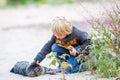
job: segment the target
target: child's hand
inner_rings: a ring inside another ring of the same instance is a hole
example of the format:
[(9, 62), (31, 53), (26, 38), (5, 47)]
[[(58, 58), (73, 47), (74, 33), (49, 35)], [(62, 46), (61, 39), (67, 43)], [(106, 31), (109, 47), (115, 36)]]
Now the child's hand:
[(68, 48), (71, 55), (76, 56), (76, 52), (77, 52), (75, 48), (71, 46)]
[(32, 65), (39, 64), (39, 61), (35, 60), (30, 64)]

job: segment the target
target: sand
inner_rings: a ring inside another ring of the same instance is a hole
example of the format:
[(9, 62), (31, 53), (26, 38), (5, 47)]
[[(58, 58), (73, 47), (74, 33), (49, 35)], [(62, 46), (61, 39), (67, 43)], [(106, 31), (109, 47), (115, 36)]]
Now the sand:
[[(49, 29), (50, 27), (50, 23), (55, 16), (64, 16), (70, 20), (74, 22), (78, 22), (78, 24), (74, 24), (79, 26), (79, 21), (84, 21), (85, 19), (84, 17), (85, 15), (88, 20), (90, 18), (86, 11), (78, 4), (70, 4), (72, 5), (65, 4), (67, 5), (57, 6), (45, 5), (31, 6), (27, 6), (15, 8), (5, 9), (0, 10), (0, 56), (0, 80), (59, 80), (59, 78), (62, 78), (62, 74), (60, 73), (59, 73), (55, 75), (47, 75), (49, 74), (39, 76), (37, 77), (26, 77), (21, 75), (10, 73), (10, 70), (17, 61), (23, 61), (23, 60), (27, 61), (32, 62), (37, 53), (39, 52), (42, 47), (50, 38), (50, 37), (52, 34)], [(66, 74), (66, 79), (69, 80), (91, 80), (95, 78), (95, 75), (91, 75), (89, 71), (84, 72), (71, 74)], [(96, 4), (92, 3), (83, 3), (82, 5), (89, 9), (89, 12), (96, 17), (96, 18), (101, 16), (100, 14), (105, 10), (99, 6), (101, 5), (97, 3)], [(53, 68), (56, 68), (56, 66), (49, 66), (49, 62), (51, 61), (44, 59), (40, 64), (40, 65)], [(82, 28), (80, 26), (78, 27), (82, 29), (85, 30), (86, 30), (83, 26)], [(111, 79), (98, 79), (101, 80), (113, 80)], [(90, 31), (90, 29), (89, 29), (86, 31)], [(110, 5), (106, 6), (109, 7), (109, 6)]]

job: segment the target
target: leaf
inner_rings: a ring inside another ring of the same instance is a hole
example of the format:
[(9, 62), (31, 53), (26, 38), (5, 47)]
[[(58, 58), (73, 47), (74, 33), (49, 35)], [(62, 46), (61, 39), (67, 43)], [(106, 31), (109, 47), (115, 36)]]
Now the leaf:
[(56, 59), (53, 59), (50, 64), (50, 65), (54, 65), (55, 66), (57, 62)]
[(66, 57), (71, 55), (67, 54), (61, 54), (63, 55), (59, 56), (60, 58), (66, 60)]
[(61, 64), (61, 68), (65, 70), (67, 67), (71, 67), (72, 69), (72, 65), (66, 62), (62, 62)]
[(48, 54), (47, 53), (46, 58), (49, 59), (55, 58), (55, 57), (57, 53), (55, 52), (53, 53)]

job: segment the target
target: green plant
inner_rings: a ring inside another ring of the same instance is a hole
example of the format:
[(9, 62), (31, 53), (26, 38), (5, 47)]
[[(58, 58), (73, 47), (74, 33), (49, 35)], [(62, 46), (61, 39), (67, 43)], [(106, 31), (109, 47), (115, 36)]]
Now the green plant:
[(47, 59), (51, 59), (52, 61), (51, 60), (50, 65), (54, 65), (54, 66), (58, 63), (60, 65), (61, 73), (63, 74), (63, 78), (60, 79), (65, 80), (66, 80), (64, 71), (65, 71), (67, 67), (71, 67), (72, 69), (72, 65), (66, 62), (65, 63), (66, 57), (66, 56), (70, 56), (68, 54), (64, 54), (60, 56), (59, 57), (65, 61), (63, 61), (61, 62), (57, 57), (56, 59), (56, 54), (58, 53), (52, 53), (47, 55)]
[(102, 18), (95, 19), (94, 16), (92, 20), (93, 23), (91, 24), (92, 28), (95, 31), (93, 32), (95, 33), (91, 34), (91, 39), (93, 40), (93, 44), (90, 48), (92, 49), (90, 49), (91, 51), (89, 52), (96, 54), (92, 57), (94, 58), (94, 62), (87, 61), (88, 66), (90, 70), (95, 67), (97, 67), (96, 72), (98, 75), (99, 73), (99, 77), (104, 77), (108, 78), (111, 77), (115, 77), (119, 76), (120, 72), (120, 68), (119, 70), (120, 64), (119, 57), (116, 55), (120, 54), (120, 9), (117, 3), (115, 2), (118, 0), (115, 0), (114, 4), (116, 5), (112, 6), (112, 10), (111, 11), (107, 10), (105, 10), (106, 13), (104, 14)]
[(118, 68), (120, 64), (120, 62), (119, 62), (117, 57), (116, 56), (112, 56), (109, 51), (109, 49), (107, 49), (105, 41), (103, 39), (97, 38), (99, 39), (95, 39), (94, 44), (91, 46), (90, 47), (91, 53), (95, 53), (95, 55), (93, 56), (95, 60), (94, 62), (90, 62), (89, 60), (86, 62), (90, 70), (94, 67), (97, 67), (96, 72), (98, 75), (99, 73), (99, 77), (106, 77), (107, 78), (114, 77), (118, 76), (119, 72), (119, 69)]
[(56, 5), (60, 4), (69, 3), (73, 3), (73, 0), (47, 0), (47, 3), (50, 4), (58, 4)]
[(17, 6), (18, 5), (23, 5), (28, 4), (33, 2), (33, 0), (7, 0), (7, 5)]
[(43, 4), (47, 3), (47, 0), (34, 0), (34, 3), (37, 4)]
[(94, 23), (93, 21), (92, 27), (96, 32), (98, 35), (96, 36), (101, 37), (102, 37), (102, 38), (105, 42), (108, 48), (112, 51), (117, 54), (120, 54), (120, 9), (117, 3), (116, 2), (118, 0), (115, 0), (114, 4), (115, 2), (115, 6), (113, 6), (111, 11), (109, 10), (105, 10), (106, 13), (103, 15), (104, 17), (100, 19), (93, 19)]
[(73, 0), (5, 0), (7, 1), (7, 5), (14, 6), (22, 5), (31, 4), (55, 4), (55, 5), (67, 3), (73, 3)]

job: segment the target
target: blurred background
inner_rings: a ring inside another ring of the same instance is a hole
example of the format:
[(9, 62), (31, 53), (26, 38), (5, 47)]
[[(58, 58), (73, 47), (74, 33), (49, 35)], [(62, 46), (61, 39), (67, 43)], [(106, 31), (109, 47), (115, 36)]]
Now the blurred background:
[[(64, 16), (69, 20), (71, 21), (74, 26), (89, 33), (93, 32), (93, 30), (90, 24), (93, 23), (93, 16), (95, 20), (96, 19), (102, 19), (101, 21), (107, 24), (111, 23), (109, 19), (105, 16), (107, 14), (103, 14), (107, 11), (111, 11), (113, 8), (114, 4), (111, 3), (116, 3), (120, 6), (120, 1), (118, 0), (0, 0), (0, 55), (1, 53), (0, 60), (0, 66), (1, 64), (0, 70), (1, 80), (10, 80), (14, 78), (13, 80), (18, 80), (18, 78), (21, 78), (21, 76), (17, 76), (13, 74), (10, 74), (9, 71), (14, 64), (18, 61), (26, 60), (27, 61), (32, 62), (37, 53), (38, 53), (43, 46), (50, 38), (52, 34), (50, 30), (50, 24), (53, 18), (57, 16)], [(67, 78), (70, 80), (78, 80), (78, 76), (81, 80), (89, 80), (91, 76), (83, 73), (81, 74), (76, 74), (75, 78), (73, 74)], [(29, 79), (30, 80), (40, 79), (41, 80), (57, 80), (53, 77), (49, 76), (49, 79), (44, 77), (35, 78), (33, 79)], [(40, 64), (44, 66), (49, 66), (49, 60), (45, 60)], [(29, 80), (27, 79), (29, 78), (22, 77), (22, 79), (23, 80)], [(120, 19), (120, 15), (116, 18)], [(101, 18), (105, 18), (104, 20)]]
[[(62, 4), (69, 4), (81, 2), (93, 2), (102, 1), (100, 0), (55, 0), (57, 1), (53, 0), (1, 0), (0, 3), (1, 5), (0, 6), (3, 6), (1, 7), (6, 6), (15, 6), (22, 5), (35, 4), (53, 4), (57, 5)], [(107, 1), (111, 1), (109, 0), (104, 0)]]
[(3, 28), (15, 27), (17, 25), (19, 27), (24, 25), (30, 25), (30, 26), (42, 24), (46, 25), (46, 24), (50, 23), (55, 16), (64, 16), (70, 20), (74, 23), (78, 22), (77, 23), (78, 26), (82, 25), (81, 27), (85, 25), (86, 27), (86, 23), (83, 22), (85, 21), (89, 21), (90, 23), (90, 17), (93, 16), (97, 18), (101, 17), (101, 14), (103, 14), (104, 8), (108, 8), (112, 5), (108, 3), (112, 1), (110, 1), (110, 0), (0, 0), (0, 22), (1, 20), (0, 26)]
[[(30, 56), (26, 58), (28, 58), (32, 61), (34, 57), (41, 48), (49, 38), (51, 36), (51, 32), (49, 30), (52, 19), (57, 16), (64, 16), (69, 20), (77, 27), (88, 32), (88, 33), (92, 31), (90, 27), (88, 26), (92, 21), (91, 15), (92, 17), (93, 15), (96, 19), (97, 18), (101, 17), (104, 11), (104, 8), (109, 9), (111, 6), (110, 0), (0, 0), (0, 45), (0, 50), (2, 54), (8, 53), (10, 54), (14, 53), (21, 54), (29, 54), (33, 57), (30, 58)], [(20, 57), (23, 58), (24, 56)], [(16, 58), (18, 56), (17, 54)]]

